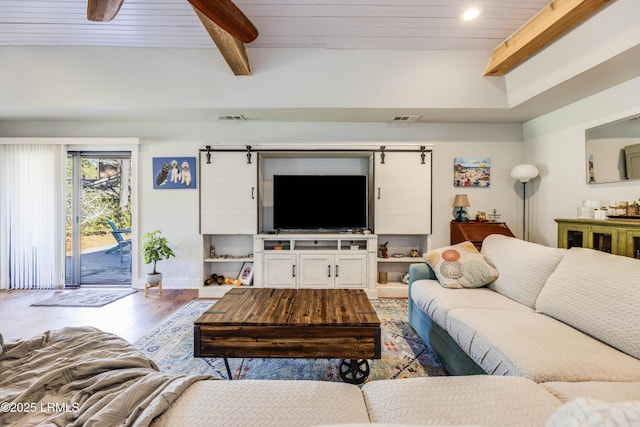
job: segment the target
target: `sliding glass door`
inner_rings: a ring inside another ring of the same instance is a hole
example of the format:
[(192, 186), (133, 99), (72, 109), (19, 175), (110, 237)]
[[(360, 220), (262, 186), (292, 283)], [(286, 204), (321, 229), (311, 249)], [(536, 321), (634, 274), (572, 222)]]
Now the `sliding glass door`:
[(65, 281), (67, 286), (85, 286), (89, 285), (108, 286), (131, 285), (131, 273), (131, 155), (127, 152), (69, 152), (67, 160), (67, 193)]

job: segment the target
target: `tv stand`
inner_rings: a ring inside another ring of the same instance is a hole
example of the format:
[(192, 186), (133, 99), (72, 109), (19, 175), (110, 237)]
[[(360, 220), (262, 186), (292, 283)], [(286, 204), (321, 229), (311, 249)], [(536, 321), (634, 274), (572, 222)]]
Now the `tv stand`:
[(364, 289), (371, 298), (377, 297), (376, 284), (376, 274), (377, 236), (373, 234), (316, 232), (306, 233), (262, 234), (254, 236), (254, 286), (274, 288), (353, 288)]

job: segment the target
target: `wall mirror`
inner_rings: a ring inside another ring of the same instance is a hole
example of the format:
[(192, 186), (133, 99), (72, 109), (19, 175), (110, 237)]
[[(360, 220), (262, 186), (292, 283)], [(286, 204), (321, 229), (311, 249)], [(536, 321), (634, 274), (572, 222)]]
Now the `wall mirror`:
[(586, 130), (586, 183), (593, 184), (617, 182), (640, 179), (640, 115), (635, 115)]

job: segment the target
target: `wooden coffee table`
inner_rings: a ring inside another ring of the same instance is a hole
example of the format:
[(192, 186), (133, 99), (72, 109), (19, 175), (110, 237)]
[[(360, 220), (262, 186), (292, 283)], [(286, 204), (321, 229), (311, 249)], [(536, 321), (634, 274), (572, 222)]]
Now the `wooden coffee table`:
[(194, 357), (223, 357), (230, 380), (231, 374), (227, 358), (341, 358), (340, 375), (345, 382), (359, 384), (365, 381), (369, 373), (368, 359), (379, 359), (381, 355), (381, 336), (380, 321), (365, 292), (359, 289), (275, 289), (242, 287), (232, 289), (194, 322)]

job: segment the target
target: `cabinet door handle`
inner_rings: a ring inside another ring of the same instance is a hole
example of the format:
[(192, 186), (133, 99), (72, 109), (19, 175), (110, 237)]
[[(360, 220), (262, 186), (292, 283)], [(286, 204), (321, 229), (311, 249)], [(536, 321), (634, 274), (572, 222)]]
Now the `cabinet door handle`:
[(255, 187), (252, 186), (251, 189), (251, 199), (254, 200), (255, 198)]
[(292, 277), (296, 277), (296, 265), (294, 265), (296, 264), (292, 265)]
[(339, 275), (338, 265), (336, 263), (335, 268), (335, 277), (338, 277)]
[(377, 192), (377, 198), (378, 200), (381, 199), (381, 191), (380, 187), (378, 187)]
[(331, 265), (328, 265), (328, 277), (331, 277)]

